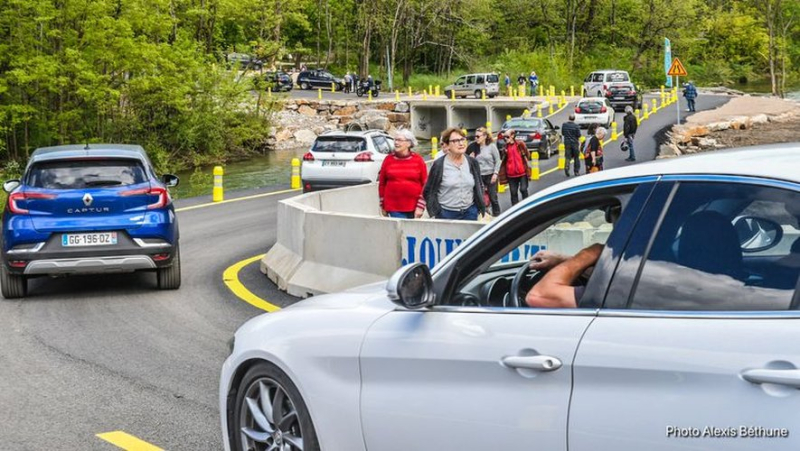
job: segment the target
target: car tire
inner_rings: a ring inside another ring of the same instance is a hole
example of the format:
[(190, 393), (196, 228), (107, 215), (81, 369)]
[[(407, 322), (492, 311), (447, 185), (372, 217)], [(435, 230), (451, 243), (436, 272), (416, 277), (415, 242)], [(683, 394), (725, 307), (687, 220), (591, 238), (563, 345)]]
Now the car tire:
[(0, 263), (0, 289), (4, 298), (9, 299), (24, 298), (27, 293), (27, 278), (23, 275), (11, 274), (4, 264)]
[(480, 90), (475, 90), (474, 94), (476, 99), (480, 99), (482, 94)]
[[(245, 374), (240, 383), (236, 393), (233, 411), (228, 413), (230, 438), (232, 439), (232, 451), (246, 451), (252, 449), (272, 449), (272, 445), (280, 445), (273, 449), (283, 449), (283, 444), (290, 443), (296, 439), (301, 439), (303, 451), (320, 451), (320, 445), (308, 410), (296, 386), (282, 370), (269, 362), (260, 362), (251, 367)], [(288, 421), (282, 426), (278, 425), (290, 412), (295, 412), (294, 420)], [(271, 407), (267, 410), (262, 404), (261, 399), (266, 399)], [(267, 429), (280, 430), (281, 435), (270, 433)], [(278, 412), (274, 409), (275, 401), (279, 401)], [(277, 420), (276, 413), (280, 415)], [(256, 415), (252, 414), (255, 409)]]
[(157, 284), (159, 289), (164, 290), (174, 290), (179, 288), (181, 284), (180, 248), (178, 243), (175, 247), (175, 252), (172, 260), (172, 264), (168, 267), (157, 269)]
[(305, 90), (309, 90), (310, 88), (309, 84), (305, 82), (301, 82), (300, 85), (301, 89)]

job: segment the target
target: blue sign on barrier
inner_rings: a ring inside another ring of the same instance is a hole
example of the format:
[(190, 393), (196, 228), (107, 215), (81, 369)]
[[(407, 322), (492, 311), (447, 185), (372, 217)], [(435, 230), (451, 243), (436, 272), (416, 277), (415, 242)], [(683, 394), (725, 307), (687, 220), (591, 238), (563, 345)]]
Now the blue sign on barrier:
[[(433, 268), (443, 259), (457, 248), (464, 241), (461, 239), (448, 239), (424, 237), (406, 236), (406, 241), (401, 262), (403, 266), (411, 263), (420, 262), (425, 263), (429, 268)], [(530, 260), (535, 253), (546, 248), (546, 246), (526, 243), (514, 249), (500, 259), (498, 263), (511, 263)]]

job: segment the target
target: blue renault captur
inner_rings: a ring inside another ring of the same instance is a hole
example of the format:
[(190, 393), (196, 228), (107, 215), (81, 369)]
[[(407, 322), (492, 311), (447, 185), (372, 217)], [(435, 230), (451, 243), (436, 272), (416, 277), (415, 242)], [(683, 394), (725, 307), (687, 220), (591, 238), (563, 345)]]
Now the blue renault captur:
[(139, 145), (88, 144), (38, 148), (31, 156), (21, 180), (9, 180), (2, 187), (9, 194), (2, 220), (2, 263), (0, 267), (0, 283), (4, 298), (19, 298), (27, 295), (27, 278), (39, 276), (58, 276), (146, 271), (156, 272), (158, 289), (178, 289), (181, 282), (178, 223), (168, 188), (176, 186), (179, 181), (177, 176), (168, 174), (158, 177), (144, 149)]

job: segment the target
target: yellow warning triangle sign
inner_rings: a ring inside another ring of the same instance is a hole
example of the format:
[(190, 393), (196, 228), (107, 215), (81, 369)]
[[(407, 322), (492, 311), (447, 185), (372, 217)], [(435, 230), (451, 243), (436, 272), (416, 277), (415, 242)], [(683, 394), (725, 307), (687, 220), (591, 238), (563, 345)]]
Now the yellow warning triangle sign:
[(678, 58), (674, 58), (670, 68), (666, 75), (673, 76), (688, 76), (687, 72), (685, 68)]

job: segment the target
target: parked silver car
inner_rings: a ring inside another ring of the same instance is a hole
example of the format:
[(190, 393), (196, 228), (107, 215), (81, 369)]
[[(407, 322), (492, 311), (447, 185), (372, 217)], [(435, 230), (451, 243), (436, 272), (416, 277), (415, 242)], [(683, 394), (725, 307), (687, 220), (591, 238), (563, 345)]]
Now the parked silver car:
[[(795, 430), (800, 403), (800, 289), (800, 145), (794, 144), (697, 155), (620, 168), (574, 178), (536, 193), (480, 230), (431, 270), (419, 263), (402, 268), (387, 283), (306, 300), (282, 311), (254, 318), (240, 328), (222, 370), (219, 401), (226, 449), (418, 451), (461, 450), (546, 450), (550, 451), (703, 449), (707, 450), (800, 449), (800, 434)], [(526, 293), (547, 275), (529, 269), (530, 256), (543, 249), (570, 255), (597, 242), (604, 245), (591, 275), (563, 288), (576, 294), (577, 308), (550, 309), (525, 307)]]
[(444, 90), (444, 94), (448, 99), (454, 96), (458, 98), (464, 97), (473, 96), (477, 99), (482, 98), (484, 89), (486, 92), (486, 97), (493, 98), (499, 94), (499, 75), (494, 73), (478, 73), (476, 74), (470, 74), (459, 77), (454, 84), (448, 85)]

